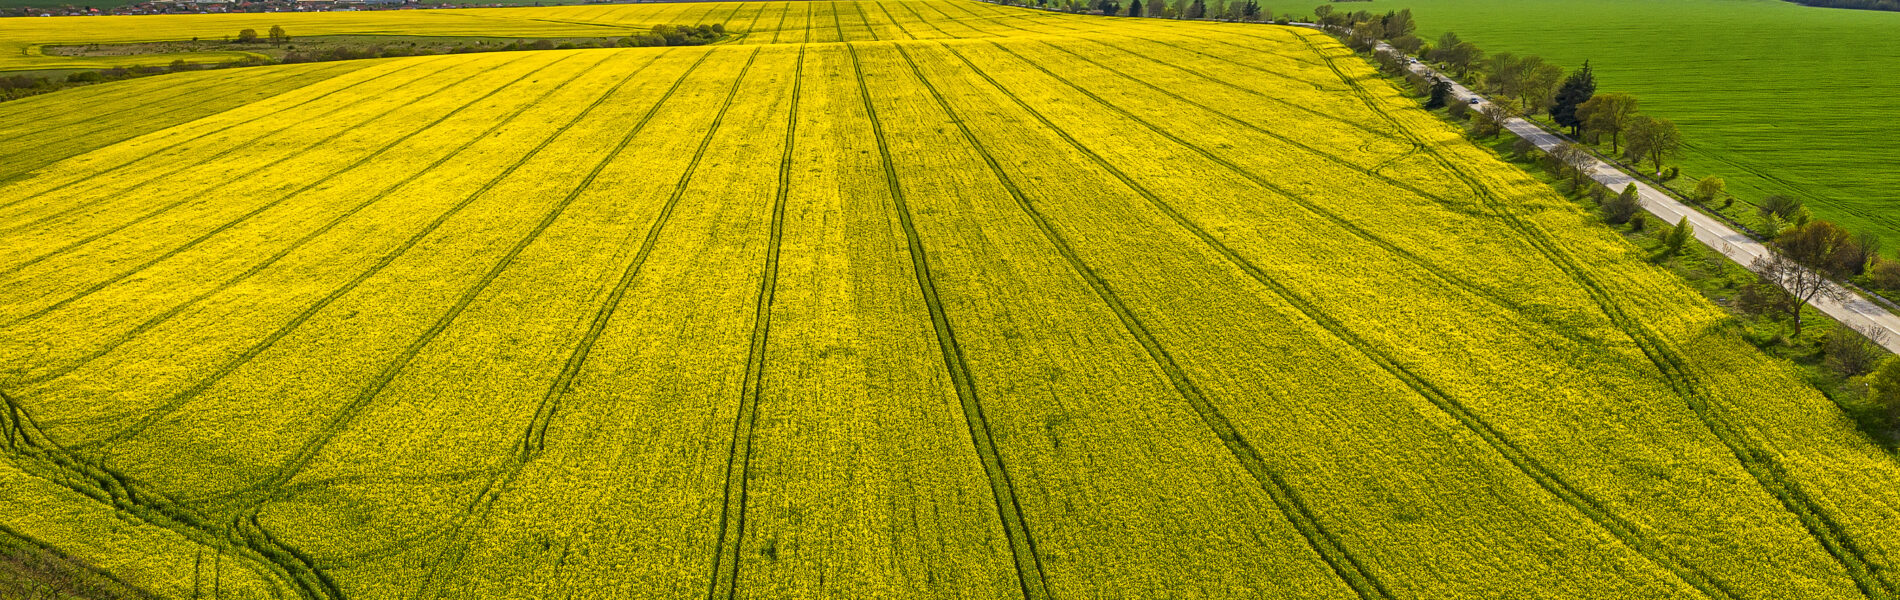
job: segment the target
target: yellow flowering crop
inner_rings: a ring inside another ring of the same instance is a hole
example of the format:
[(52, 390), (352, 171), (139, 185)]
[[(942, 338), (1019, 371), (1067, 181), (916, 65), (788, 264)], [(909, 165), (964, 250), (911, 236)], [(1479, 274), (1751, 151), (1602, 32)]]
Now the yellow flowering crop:
[[(1827, 399), (1726, 329), (1723, 313), (1561, 197), (1464, 140), (1327, 37), (1297, 28), (1062, 15), (959, 0), (685, 3), (322, 15), (233, 15), (0, 21), (6, 45), (177, 39), (279, 23), (300, 34), (616, 36), (655, 24), (723, 23), (739, 36), (716, 46), (488, 53), (213, 70), (80, 87), (0, 105), (0, 471), (0, 542), (31, 540), (160, 597), (303, 598), (1892, 598), (1900, 584), (1900, 464), (1863, 438)], [(4, 68), (41, 68), (54, 58), (13, 58)]]

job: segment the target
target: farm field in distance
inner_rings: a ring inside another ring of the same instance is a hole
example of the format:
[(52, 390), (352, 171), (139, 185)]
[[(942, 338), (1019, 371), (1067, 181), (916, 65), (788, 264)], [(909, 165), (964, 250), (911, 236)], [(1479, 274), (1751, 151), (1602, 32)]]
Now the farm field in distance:
[[(1681, 126), (1687, 144), (1681, 162), (1685, 177), (1722, 176), (1739, 199), (1755, 203), (1774, 193), (1804, 198), (1815, 216), (1900, 242), (1900, 171), (1892, 157), (1900, 142), (1900, 129), (1885, 125), (1900, 118), (1900, 97), (1877, 91), (1891, 87), (1892, 72), (1900, 71), (1900, 13), (1809, 7), (1779, 0), (1596, 0), (1583, 4), (1553, 0), (1513, 1), (1506, 10), (1484, 0), (1375, 0), (1335, 5), (1338, 9), (1381, 12), (1410, 7), (1418, 18), (1420, 36), (1431, 40), (1448, 29), (1492, 53), (1536, 54), (1569, 68), (1591, 60), (1601, 90), (1636, 94), (1644, 112), (1671, 119)], [(1261, 5), (1285, 14), (1310, 14), (1316, 3), (1293, 0), (1268, 0)]]
[[(93, 597), (234, 598), (1405, 598), (1900, 598), (1900, 466), (1794, 371), (1743, 342), (1725, 313), (1562, 195), (1468, 141), (1324, 33), (1294, 27), (1087, 17), (953, 0), (692, 3), (331, 15), (243, 15), (249, 24), (357, 35), (590, 35), (660, 24), (722, 23), (736, 36), (714, 46), (495, 52), (197, 71), (79, 87), (0, 104), (0, 524), (0, 547), (99, 582)], [(159, 17), (146, 33), (96, 25), (107, 18), (0, 20), (5, 42), (144, 41), (232, 29), (237, 18)], [(15, 563), (0, 562), (0, 595), (31, 587)]]

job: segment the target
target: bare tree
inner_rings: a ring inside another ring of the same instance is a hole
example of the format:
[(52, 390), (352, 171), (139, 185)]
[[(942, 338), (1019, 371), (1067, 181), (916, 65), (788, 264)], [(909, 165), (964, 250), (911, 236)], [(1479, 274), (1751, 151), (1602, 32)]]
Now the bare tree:
[(1829, 222), (1817, 220), (1791, 229), (1777, 237), (1770, 245), (1776, 252), (1757, 260), (1752, 267), (1765, 281), (1774, 284), (1785, 296), (1771, 303), (1792, 320), (1794, 336), (1798, 337), (1802, 329), (1801, 310), (1818, 297), (1837, 297), (1843, 292), (1829, 281), (1833, 278), (1842, 277), (1852, 272), (1851, 259), (1859, 251), (1850, 233)]
[(1770, 304), (1776, 308), (1772, 312), (1779, 312), (1792, 320), (1794, 337), (1799, 337), (1803, 326), (1801, 310), (1818, 297), (1834, 297), (1837, 292), (1824, 276), (1797, 263), (1783, 254), (1775, 253), (1756, 260), (1751, 268), (1759, 274), (1765, 282), (1773, 286), (1775, 290), (1763, 290), (1769, 294), (1778, 295)]
[(1860, 327), (1838, 327), (1830, 331), (1823, 345), (1826, 364), (1842, 376), (1851, 377), (1871, 372), (1886, 353), (1881, 347), (1887, 337), (1885, 331), (1871, 325)]
[(1568, 167), (1573, 190), (1583, 184), (1585, 180), (1594, 174), (1596, 161), (1588, 151), (1575, 143), (1565, 142), (1557, 145), (1549, 151), (1549, 155), (1564, 165)]

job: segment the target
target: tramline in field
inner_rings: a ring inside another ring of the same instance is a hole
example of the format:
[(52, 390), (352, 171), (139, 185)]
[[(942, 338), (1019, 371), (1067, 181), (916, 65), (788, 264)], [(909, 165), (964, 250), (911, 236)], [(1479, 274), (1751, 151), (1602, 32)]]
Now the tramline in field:
[[(723, 22), (741, 37), (713, 46), (465, 54), (196, 72), (91, 86), (10, 102), (0, 150), (0, 449), (0, 525), (161, 596), (254, 598), (844, 597), (1043, 598), (1890, 598), (1899, 591), (1900, 466), (1859, 434), (1827, 399), (1736, 336), (1719, 310), (1549, 189), (1471, 145), (1321, 33), (1275, 26), (1104, 19), (957, 1), (694, 3), (466, 13), (564, 15), (536, 25)], [(441, 16), (348, 15), (334, 25), (428, 33)]]

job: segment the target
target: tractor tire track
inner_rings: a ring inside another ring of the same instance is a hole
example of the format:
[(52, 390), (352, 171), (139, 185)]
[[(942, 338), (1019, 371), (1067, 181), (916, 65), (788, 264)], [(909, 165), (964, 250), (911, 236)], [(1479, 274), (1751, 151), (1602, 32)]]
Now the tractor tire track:
[[(251, 210), (181, 245), (86, 288), (72, 295), (13, 320), (0, 328), (11, 328), (54, 312), (212, 239), (218, 235), (329, 181), (374, 161), (401, 144), (455, 116), (462, 110), (494, 95), (501, 90), (573, 57), (569, 56), (543, 65), (445, 112), (438, 118), (385, 144), (373, 152), (345, 166)], [(460, 84), (508, 65), (504, 63), (456, 81), (424, 98), (451, 91)], [(320, 147), (332, 140), (377, 120), (373, 118), (357, 126), (341, 131), (337, 135), (318, 142), (314, 147)], [(188, 198), (178, 204), (189, 202), (197, 198)]]
[(855, 44), (845, 44), (851, 58), (858, 89), (872, 127), (885, 177), (912, 260), (913, 272), (928, 310), (946, 369), (954, 385), (970, 431), (972, 443), (989, 480), (997, 513), (1013, 554), (1019, 584), (1025, 600), (1045, 600), (1050, 598), (1041, 563), (1019, 501), (977, 395), (974, 382), (932, 278), (928, 258), (912, 218), (886, 139), (867, 85), (864, 80), (864, 72)]
[[(247, 270), (188, 300), (148, 319), (104, 346), (83, 356), (73, 363), (40, 376), (22, 381), (19, 385), (26, 386), (63, 377), (108, 354), (140, 335), (178, 315), (206, 299), (216, 295), (265, 270), (310, 242), (327, 233), (351, 217), (386, 198), (409, 183), (405, 180), (394, 183), (321, 226), (307, 233), (288, 246)], [(559, 90), (559, 86), (551, 86), (546, 92), (495, 121), (493, 125), (419, 170), (419, 174), (429, 172), (445, 164), (478, 142), (511, 123), (519, 116)], [(658, 59), (656, 55), (634, 70), (639, 72)], [(576, 76), (576, 79), (607, 61), (603, 59)]]
[[(139, 224), (184, 205), (204, 200), (199, 195), (213, 189), (219, 189), (274, 166), (279, 166), (278, 161), (273, 161), (228, 177), (204, 190), (196, 191), (179, 200), (161, 206), (121, 224), (81, 238), (22, 262), (0, 269), (0, 276), (8, 276), (51, 258)], [(0, 232), (1, 235), (37, 228), (48, 223), (60, 220), (109, 200), (126, 197), (132, 192), (152, 183), (168, 180), (171, 175), (189, 168), (217, 162), (223, 157), (248, 147), (243, 144), (236, 144), (202, 160), (187, 164), (158, 177), (144, 181), (125, 189)], [(351, 132), (356, 126), (339, 129), (336, 133), (292, 152), (291, 157), (298, 156)], [(392, 92), (416, 83), (429, 81), (435, 75), (449, 69), (445, 68), (392, 88)], [(324, 119), (333, 113), (355, 107), (350, 104), (345, 104), (308, 119), (314, 121)], [(295, 127), (300, 123), (291, 123), (260, 137), (268, 137)], [(357, 124), (358, 126), (386, 115), (386, 113), (374, 115)], [(469, 77), (474, 77), (504, 65), (498, 64)], [(459, 85), (465, 79), (454, 82)]]
[[(1197, 145), (1193, 144), (1106, 100), (1065, 77), (1006, 47), (991, 42), (1001, 50), (1130, 120), (1184, 148), (1192, 151), (1259, 186), (1282, 197), (1357, 237), (1378, 246), (1395, 256), (1418, 267), (1434, 277), (1478, 299), (1507, 310), (1528, 326), (1535, 325), (1543, 332), (1588, 347), (1598, 343), (1569, 328), (1537, 318), (1537, 311), (1504, 295), (1496, 290), (1472, 281), (1420, 256), (1328, 209), (1308, 200), (1265, 177)], [(1384, 181), (1392, 179), (1378, 174), (1375, 169), (1358, 166), (1338, 156), (1249, 123), (1221, 111), (1054, 45), (1041, 42), (1127, 80), (1141, 84), (1178, 101), (1287, 143), (1344, 168)], [(1423, 145), (1413, 141), (1406, 156), (1422, 151)]]
[[(1299, 531), (1314, 554), (1323, 561), (1346, 586), (1366, 600), (1397, 600), (1377, 576), (1347, 549), (1335, 534), (1326, 528), (1293, 488), (1276, 472), (1191, 379), (1107, 282), (1083, 261), (1047, 218), (1023, 192), (919, 68), (902, 47), (898, 48), (915, 73), (971, 146), (982, 157), (994, 175), (1047, 240), (1114, 313), (1181, 395), (1194, 409), (1205, 424), (1270, 497), (1286, 519)], [(1145, 196), (1150, 195), (1119, 170), (1072, 138), (946, 43), (945, 48), (996, 89), (1103, 168)]]
[[(486, 514), (528, 462), (538, 457), (543, 449), (546, 429), (558, 409), (558, 399), (571, 387), (595, 341), (600, 335), (652, 246), (678, 198), (678, 191), (650, 229), (642, 250), (624, 273), (614, 292), (598, 312), (596, 318), (563, 367), (563, 371), (549, 387), (530, 422), (516, 451), (510, 455), (467, 508), (459, 512), (448, 532), (449, 546), (434, 563), (415, 597), (420, 598), (430, 590), (433, 581), (459, 564), (463, 554), (462, 533), (470, 520)], [(629, 130), (618, 147), (624, 149), (683, 85), (688, 78), (713, 52), (709, 50), (685, 70)], [(742, 69), (716, 119), (721, 119), (745, 73)], [(748, 70), (760, 49), (755, 48), (744, 69)], [(718, 129), (716, 125), (708, 129), (706, 140)], [(622, 85), (631, 80), (631, 73)], [(696, 154), (693, 164), (699, 162)]]
[[(899, 30), (905, 37), (909, 41), (916, 41), (921, 40), (892, 13), (884, 3), (878, 1), (877, 5), (884, 16), (891, 25)], [(859, 6), (860, 12), (863, 13), (862, 5)]]
[[(404, 72), (409, 69), (392, 69), (361, 81), (346, 85), (266, 114), (234, 123), (172, 143), (139, 157), (85, 177), (79, 178), (27, 196), (0, 204), (1, 211), (50, 194), (61, 192), (72, 186), (96, 180), (188, 143), (209, 137), (240, 126), (247, 125), (324, 99), (330, 96), (382, 78)], [(192, 164), (187, 164), (152, 177), (116, 193), (121, 196), (151, 183), (164, 180), (197, 164), (215, 161), (241, 148), (239, 145)], [(395, 89), (423, 80), (457, 65), (450, 65), (422, 77), (398, 85)], [(61, 215), (83, 210), (105, 199), (100, 199), (93, 202), (61, 211)], [(0, 230), (0, 234), (8, 234), (32, 225), (28, 224)], [(271, 131), (266, 136), (282, 133), (287, 127)], [(335, 80), (335, 77), (318, 82), (312, 82), (312, 86)], [(333, 112), (347, 107), (340, 107), (328, 112)]]
[[(1113, 174), (1126, 185), (1284, 300), (1412, 389), (1482, 439), (1522, 473), (1638, 554), (1682, 581), (1712, 597), (1735, 597), (1699, 570), (1664, 549), (1632, 524), (1611, 512), (1532, 457), (1498, 429), (1484, 420), (1458, 400), (1415, 373), (1371, 342), (1354, 333), (1348, 326), (1284, 285), (1199, 226), (1165, 200), (1127, 176), (1106, 160), (1084, 146), (1018, 98), (1019, 106)], [(959, 58), (1006, 94), (1015, 97), (952, 48)], [(1124, 117), (1153, 129), (1158, 129), (1130, 113), (1122, 112)]]
[[(273, 497), (278, 489), (297, 474), (376, 397), (401, 373), (416, 356), (454, 322), (519, 255), (545, 232), (564, 212), (631, 143), (641, 129), (631, 129), (551, 211), (499, 261), (459, 298), (456, 303), (379, 374), (366, 389), (327, 422), (317, 435), (281, 466), (277, 473), (256, 487), (264, 491), (257, 503)], [(591, 328), (583, 345), (590, 349), (624, 294), (638, 274), (638, 268), (652, 247), (692, 173), (690, 166), (663, 213), (656, 221), (632, 267), (625, 272)], [(715, 119), (723, 118), (744, 76), (759, 52), (755, 48)], [(695, 167), (718, 128), (717, 119), (709, 129), (692, 161)], [(702, 61), (715, 52), (706, 51), (701, 54)], [(585, 352), (580, 352), (580, 361), (585, 362)]]
[(334, 582), (308, 562), (297, 559), (295, 552), (271, 539), (240, 536), (217, 524), (214, 520), (139, 481), (83, 458), (49, 438), (23, 405), (10, 396), (0, 392), (0, 429), (5, 433), (4, 452), (22, 471), (70, 490), (146, 524), (172, 531), (194, 543), (223, 549), (274, 586), (290, 589), (307, 600), (340, 600), (343, 596)]
[(318, 312), (391, 264), (447, 221), (516, 171), (571, 128), (580, 122), (628, 83), (639, 71), (630, 72), (614, 87), (597, 98), (574, 118), (550, 135), (512, 164), (396, 248), (382, 257), (370, 268), (308, 307), (287, 323), (262, 340), (220, 367), (205, 379), (169, 399), (137, 422), (111, 435), (76, 447), (82, 449), (117, 443), (138, 435), (168, 416), (289, 334)]
[(784, 227), (784, 215), (791, 189), (792, 168), (797, 131), (799, 96), (802, 90), (802, 71), (806, 48), (801, 47), (792, 78), (793, 84), (770, 227), (769, 241), (756, 303), (746, 377), (742, 386), (740, 407), (734, 423), (733, 440), (729, 452), (718, 550), (715, 555), (708, 600), (736, 599), (739, 587), (741, 551), (745, 533), (745, 518), (754, 433), (760, 405), (763, 401), (766, 356)]
[[(1758, 484), (1778, 501), (1840, 565), (1862, 594), (1870, 598), (1884, 600), (1900, 597), (1900, 591), (1884, 580), (1842, 526), (1790, 478), (1773, 454), (1749, 439), (1744, 430), (1728, 422), (1716, 407), (1712, 396), (1673, 347), (1644, 323), (1627, 313), (1611, 292), (1534, 223), (1526, 222), (1502, 204), (1486, 185), (1463, 172), (1433, 148), (1427, 151), (1444, 170), (1458, 178), (1495, 214), (1551, 263), (1580, 285), (1602, 312), (1632, 339), (1699, 418), (1724, 445)], [(1305, 34), (1299, 38), (1334, 71), (1335, 75), (1348, 84), (1368, 108), (1410, 136), (1416, 136), (1380, 107), (1360, 83), (1339, 69), (1331, 56), (1323, 51)]]

